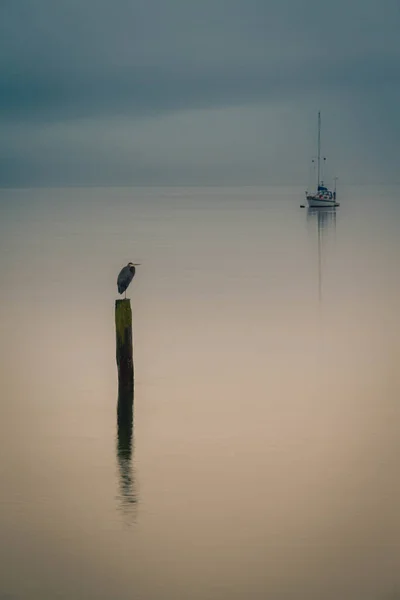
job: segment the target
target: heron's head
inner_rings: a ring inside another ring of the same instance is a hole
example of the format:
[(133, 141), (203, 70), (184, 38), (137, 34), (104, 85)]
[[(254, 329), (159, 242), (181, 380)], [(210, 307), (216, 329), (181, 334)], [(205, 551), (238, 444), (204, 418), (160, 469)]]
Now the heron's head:
[(136, 269), (135, 268), (136, 266), (140, 266), (140, 263), (135, 263), (129, 262), (127, 266), (128, 266), (131, 271)]

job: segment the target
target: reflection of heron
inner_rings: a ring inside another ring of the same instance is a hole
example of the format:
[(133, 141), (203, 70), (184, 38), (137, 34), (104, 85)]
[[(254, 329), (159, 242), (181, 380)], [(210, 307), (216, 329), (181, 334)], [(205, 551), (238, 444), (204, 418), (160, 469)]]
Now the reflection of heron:
[(131, 282), (134, 276), (136, 271), (135, 266), (139, 266), (139, 263), (135, 263), (129, 262), (127, 266), (123, 267), (118, 276), (117, 283), (119, 295), (125, 292), (125, 299), (126, 297), (126, 290)]
[(321, 208), (308, 208), (307, 213), (307, 220), (311, 223), (317, 220), (318, 244), (318, 279), (319, 299), (319, 303), (322, 304), (322, 254), (324, 233), (332, 226), (335, 231), (336, 227), (336, 209), (333, 207), (326, 207)]
[(136, 496), (134, 488), (134, 480), (132, 472), (132, 456), (133, 434), (133, 390), (119, 394), (118, 400), (117, 415), (117, 424), (118, 428), (117, 435), (117, 457), (119, 474), (120, 496), (122, 507), (126, 508), (136, 503)]

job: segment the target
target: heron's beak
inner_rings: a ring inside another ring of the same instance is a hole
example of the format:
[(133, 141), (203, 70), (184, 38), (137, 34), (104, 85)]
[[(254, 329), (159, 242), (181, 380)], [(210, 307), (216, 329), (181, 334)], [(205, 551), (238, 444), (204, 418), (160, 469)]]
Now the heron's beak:
[(138, 263), (131, 263), (135, 266), (139, 266), (142, 264)]

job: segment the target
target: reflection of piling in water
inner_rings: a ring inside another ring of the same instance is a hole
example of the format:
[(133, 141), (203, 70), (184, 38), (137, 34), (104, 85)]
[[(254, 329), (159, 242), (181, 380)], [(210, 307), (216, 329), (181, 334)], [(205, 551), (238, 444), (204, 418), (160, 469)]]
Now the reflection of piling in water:
[(123, 506), (136, 503), (136, 498), (134, 490), (134, 481), (132, 473), (132, 457), (133, 435), (133, 406), (134, 388), (119, 394), (118, 398), (117, 415), (117, 455), (120, 483), (120, 493)]
[(115, 307), (116, 343), (116, 358), (118, 370), (118, 381), (119, 397), (121, 401), (126, 400), (129, 402), (129, 391), (133, 400), (133, 379), (134, 375), (133, 362), (132, 333), (132, 312), (129, 298), (121, 300), (116, 300)]

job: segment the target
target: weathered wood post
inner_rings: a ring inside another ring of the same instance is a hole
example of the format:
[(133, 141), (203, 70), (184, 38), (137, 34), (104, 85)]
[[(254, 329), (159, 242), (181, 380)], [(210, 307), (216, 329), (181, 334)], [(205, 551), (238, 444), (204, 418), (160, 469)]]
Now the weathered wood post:
[(133, 401), (134, 372), (133, 357), (132, 332), (132, 312), (129, 298), (115, 301), (116, 348), (116, 358), (118, 370), (118, 394), (119, 402), (132, 405)]

